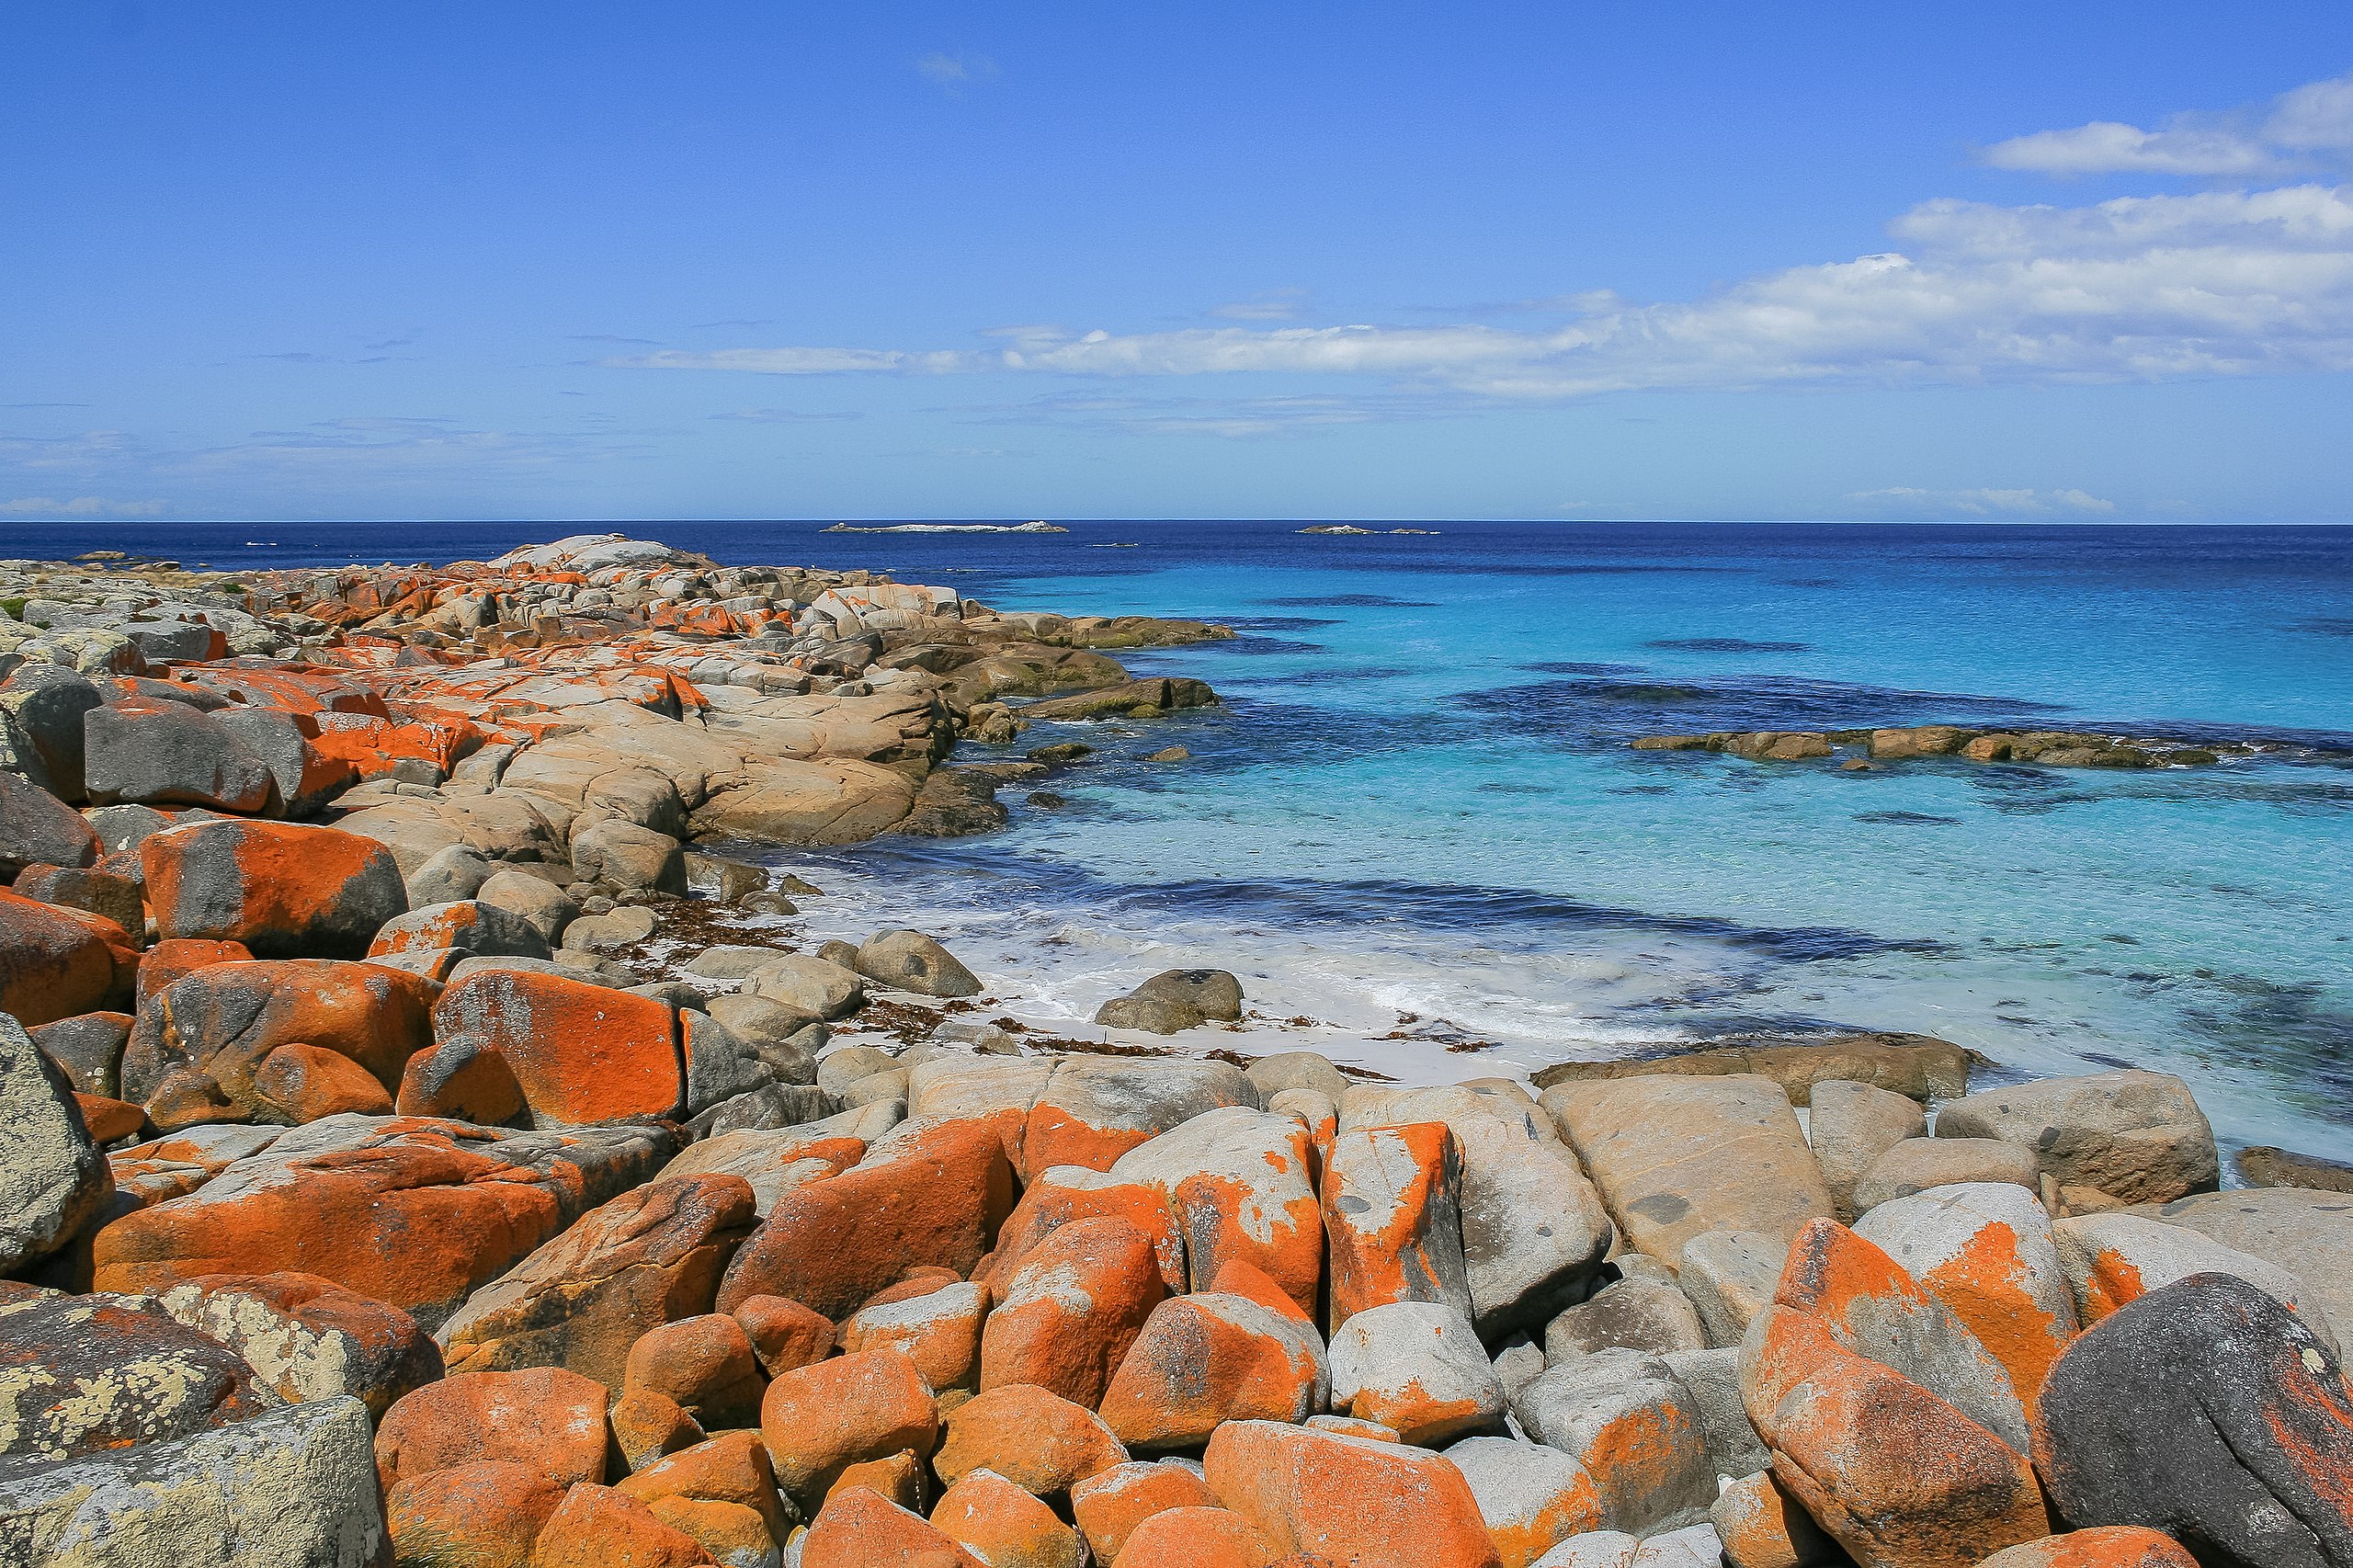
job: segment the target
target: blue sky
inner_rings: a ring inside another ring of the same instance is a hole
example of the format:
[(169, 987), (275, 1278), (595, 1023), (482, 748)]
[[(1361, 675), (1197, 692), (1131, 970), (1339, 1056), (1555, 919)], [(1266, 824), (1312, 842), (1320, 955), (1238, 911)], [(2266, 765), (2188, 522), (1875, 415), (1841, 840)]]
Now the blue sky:
[(0, 19), (0, 518), (1254, 516), (2353, 521), (2353, 11), (2343, 6), (808, 6), (25, 4)]

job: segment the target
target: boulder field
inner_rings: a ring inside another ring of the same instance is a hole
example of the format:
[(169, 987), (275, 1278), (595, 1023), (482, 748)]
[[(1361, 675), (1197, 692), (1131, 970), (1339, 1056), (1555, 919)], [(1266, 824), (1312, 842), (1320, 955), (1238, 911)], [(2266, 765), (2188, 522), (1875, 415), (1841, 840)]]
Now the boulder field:
[[(1133, 679), (1099, 651), (1213, 634), (1194, 623), (1000, 616), (948, 592), (847, 574), (719, 568), (644, 542), (595, 536), (464, 567), (214, 579), (158, 563), (14, 567), (0, 660), (0, 1563), (272, 1568), (2353, 1568), (2353, 1208), (2336, 1165), (2265, 1150), (2227, 1192), (2208, 1122), (2179, 1079), (2135, 1070), (1978, 1088), (1968, 1053), (1923, 1035), (1849, 1035), (1441, 1085), (1400, 1085), (1305, 1051), (1135, 1054), (982, 1023), (986, 984), (936, 939), (904, 929), (803, 952), (756, 919), (816, 890), (688, 845), (719, 835), (806, 843), (993, 826), (986, 783), (945, 762), (958, 738), (1004, 744), (1028, 722), (1144, 719), (1211, 699), (1196, 683)], [(1106, 1005), (1106, 1025), (1175, 1033), (1242, 1014), (1233, 975), (1173, 971)]]

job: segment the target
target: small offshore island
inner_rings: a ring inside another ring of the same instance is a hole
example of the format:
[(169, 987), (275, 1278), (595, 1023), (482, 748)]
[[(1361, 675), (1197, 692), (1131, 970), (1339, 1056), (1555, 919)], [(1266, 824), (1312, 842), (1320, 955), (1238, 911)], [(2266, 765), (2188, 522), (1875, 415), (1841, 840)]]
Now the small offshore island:
[[(1049, 784), (1096, 722), (1149, 724), (1220, 701), (1199, 679), (1136, 676), (1117, 655), (1233, 636), (1202, 620), (1012, 612), (873, 573), (723, 565), (651, 541), (594, 534), (451, 565), (212, 573), (119, 553), (0, 570), (0, 1562), (352, 1567), (1119, 1568), (2347, 1568), (2353, 1563), (2353, 1168), (2271, 1148), (2222, 1155), (2182, 1079), (2136, 1068), (1971, 1089), (1984, 1059), (1927, 1033), (1741, 1036), (1661, 1056), (1415, 1085), (1279, 1040), (1285, 1005), (1218, 969), (1173, 970), (1100, 1003), (1095, 1039), (1043, 1032), (926, 932), (812, 940), (824, 890), (772, 862), (790, 847), (989, 834), (1007, 821), (999, 789)], [(1644, 736), (1634, 746), (1868, 769), (1916, 758), (2115, 768), (2208, 767), (2242, 750), (2160, 735), (1921, 727)]]

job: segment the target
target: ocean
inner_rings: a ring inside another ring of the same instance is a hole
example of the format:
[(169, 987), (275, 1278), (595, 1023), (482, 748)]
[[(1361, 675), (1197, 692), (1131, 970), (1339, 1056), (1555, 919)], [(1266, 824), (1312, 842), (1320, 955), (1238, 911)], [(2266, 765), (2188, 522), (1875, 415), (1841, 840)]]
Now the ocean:
[[(1236, 640), (1124, 656), (1138, 671), (1203, 677), (1224, 703), (1155, 724), (1039, 725), (999, 754), (1074, 738), (1097, 750), (1043, 783), (1060, 805), (1011, 787), (1004, 834), (769, 855), (828, 891), (805, 905), (813, 937), (911, 924), (942, 937), (1021, 1020), (1078, 1033), (1097, 1003), (1158, 969), (1213, 965), (1240, 973), (1256, 1020), (1241, 1036), (1181, 1040), (1259, 1052), (1305, 1044), (1403, 1077), (1473, 1077), (1720, 1035), (1864, 1028), (1935, 1033), (1984, 1054), (1979, 1081), (2143, 1065), (2187, 1077), (2224, 1139), (2353, 1156), (2353, 528), (1425, 522), (1431, 534), (1302, 535), (1300, 521), (1068, 522), (1069, 533), (822, 533), (823, 522), (607, 525), (737, 562), (874, 567), (1014, 608), (1197, 617), (1233, 624)], [(1629, 749), (1641, 733), (1943, 722), (1982, 727), (2076, 728), (2264, 743), (2264, 755), (2207, 767), (2118, 772), (1925, 760), (1870, 771)], [(0, 526), (0, 556), (128, 548), (222, 567), (479, 557), (586, 525), (153, 525)]]

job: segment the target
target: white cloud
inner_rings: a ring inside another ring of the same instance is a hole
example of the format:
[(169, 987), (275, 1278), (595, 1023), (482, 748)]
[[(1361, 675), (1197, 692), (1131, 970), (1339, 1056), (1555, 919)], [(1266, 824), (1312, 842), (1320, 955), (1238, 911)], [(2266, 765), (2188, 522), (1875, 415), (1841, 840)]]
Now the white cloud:
[(1984, 150), (1984, 161), (1996, 167), (2067, 176), (2108, 173), (2141, 173), (2212, 176), (2256, 176), (2289, 167), (2298, 155), (2353, 152), (2353, 74), (2299, 86), (2255, 114), (2174, 116), (2156, 131), (2107, 120), (2011, 138)]
[(934, 51), (918, 58), (914, 68), (927, 79), (945, 87), (952, 87), (994, 78), (998, 73), (994, 61), (984, 56), (952, 55), (942, 51)]
[(2097, 516), (2115, 513), (2115, 503), (2074, 487), (2045, 491), (2029, 488), (1987, 488), (1937, 490), (1906, 486), (1857, 492), (1847, 498), (1851, 501), (1878, 504), (1878, 509), (1905, 516)]
[(0, 514), (37, 517), (152, 517), (165, 511), (165, 502), (156, 499), (126, 502), (93, 495), (84, 495), (63, 500), (51, 497), (27, 497), (0, 502)]
[(1781, 385), (1899, 385), (2111, 381), (2353, 369), (2353, 188), (2307, 184), (2275, 189), (2122, 199), (2078, 208), (1928, 201), (1891, 226), (1905, 251), (1774, 271), (1688, 302), (1636, 303), (1605, 292), (1575, 296), (1574, 320), (1540, 330), (1483, 324), (1209, 327), (1131, 334), (1033, 327), (995, 329), (987, 348), (914, 350), (798, 347), (660, 353), (605, 362), (630, 367), (772, 373), (1025, 374), (1118, 378), (1261, 373), (1384, 379), (1393, 383), (1495, 400), (1557, 399), (1637, 389), (1733, 390)]

